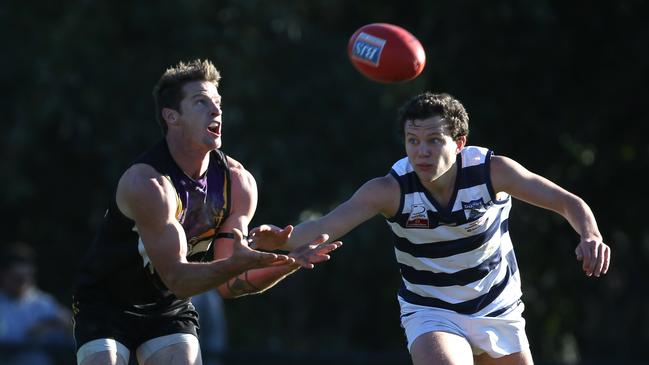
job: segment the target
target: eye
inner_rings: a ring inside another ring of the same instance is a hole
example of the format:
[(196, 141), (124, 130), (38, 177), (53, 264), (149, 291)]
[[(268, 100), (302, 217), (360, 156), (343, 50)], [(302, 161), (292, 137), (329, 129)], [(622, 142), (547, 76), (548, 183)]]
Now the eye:
[(413, 138), (407, 138), (407, 143), (410, 144), (417, 144), (418, 140), (417, 142), (417, 139)]

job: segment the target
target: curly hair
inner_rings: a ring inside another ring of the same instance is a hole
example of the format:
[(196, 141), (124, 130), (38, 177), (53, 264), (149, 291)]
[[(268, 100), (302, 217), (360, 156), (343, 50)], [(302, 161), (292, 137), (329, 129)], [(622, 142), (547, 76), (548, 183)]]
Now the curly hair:
[(439, 116), (445, 120), (450, 134), (455, 140), (461, 136), (468, 136), (469, 130), (469, 116), (461, 102), (456, 99), (452, 96), (446, 93), (435, 94), (428, 91), (417, 95), (406, 102), (399, 110), (398, 120), (400, 132), (403, 136), (405, 123), (409, 121), (421, 120), (436, 116)]

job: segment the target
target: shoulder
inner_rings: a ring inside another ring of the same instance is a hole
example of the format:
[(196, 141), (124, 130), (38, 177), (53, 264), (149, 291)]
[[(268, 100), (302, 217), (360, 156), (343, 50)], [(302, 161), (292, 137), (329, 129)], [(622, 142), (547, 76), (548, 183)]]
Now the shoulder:
[(176, 195), (175, 190), (170, 180), (161, 174), (150, 165), (147, 164), (137, 163), (128, 168), (123, 174), (119, 181), (115, 198), (118, 206), (122, 212), (128, 217), (133, 218), (133, 211), (135, 207), (143, 208), (147, 207), (151, 208), (155, 208), (158, 204), (162, 206), (167, 205), (171, 202), (176, 203)]
[(504, 156), (495, 155), (491, 157), (490, 164), (490, 173), (493, 186), (496, 191), (504, 191), (508, 192), (527, 179), (532, 175), (526, 168), (516, 161), (508, 157)]
[(401, 187), (395, 177), (388, 173), (388, 175), (371, 179), (361, 186), (356, 193), (353, 198), (366, 205), (373, 207), (375, 211), (379, 212), (385, 216), (391, 216), (396, 212), (400, 202)]
[(398, 182), (395, 177), (390, 174), (380, 177), (374, 178), (366, 182), (362, 187), (366, 190), (371, 193), (398, 193), (400, 188)]
[(253, 175), (246, 169), (242, 163), (231, 157), (226, 155), (226, 160), (232, 181), (233, 188), (238, 187), (246, 189), (254, 188), (256, 191), (256, 182)]
[(468, 167), (483, 164), (490, 160), (490, 158), (493, 154), (491, 150), (485, 147), (475, 146), (465, 146), (462, 150), (460, 154), (462, 159), (462, 167)]

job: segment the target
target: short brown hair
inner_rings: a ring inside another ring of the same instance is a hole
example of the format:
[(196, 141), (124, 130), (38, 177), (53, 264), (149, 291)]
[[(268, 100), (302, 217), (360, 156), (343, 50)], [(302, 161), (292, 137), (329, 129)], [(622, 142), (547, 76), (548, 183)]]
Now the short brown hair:
[(162, 108), (170, 108), (176, 110), (180, 110), (180, 102), (184, 97), (182, 88), (185, 84), (195, 81), (205, 81), (214, 83), (217, 87), (220, 80), (220, 74), (211, 61), (197, 59), (186, 63), (181, 61), (176, 66), (168, 68), (163, 74), (153, 89), (153, 96), (155, 105), (156, 119), (166, 136), (167, 128), (166, 122), (162, 116)]
[(444, 93), (435, 94), (428, 91), (417, 95), (406, 102), (399, 110), (399, 115), (398, 120), (400, 132), (403, 136), (405, 124), (408, 121), (421, 120), (436, 116), (443, 118), (446, 122), (450, 134), (454, 140), (461, 136), (468, 136), (469, 130), (469, 116), (461, 102), (456, 99), (451, 95)]

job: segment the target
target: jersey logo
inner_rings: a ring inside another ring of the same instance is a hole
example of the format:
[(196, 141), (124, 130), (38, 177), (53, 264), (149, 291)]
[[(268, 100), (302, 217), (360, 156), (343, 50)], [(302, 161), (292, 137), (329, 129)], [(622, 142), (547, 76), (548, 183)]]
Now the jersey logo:
[(429, 228), (429, 221), (427, 212), (426, 207), (422, 204), (413, 204), (411, 207), (411, 211), (406, 224), (406, 228)]
[(461, 203), (467, 220), (471, 220), (476, 219), (483, 215), (486, 212), (488, 205), (484, 203), (483, 199), (481, 197), (480, 199), (472, 200), (468, 202), (461, 201)]

